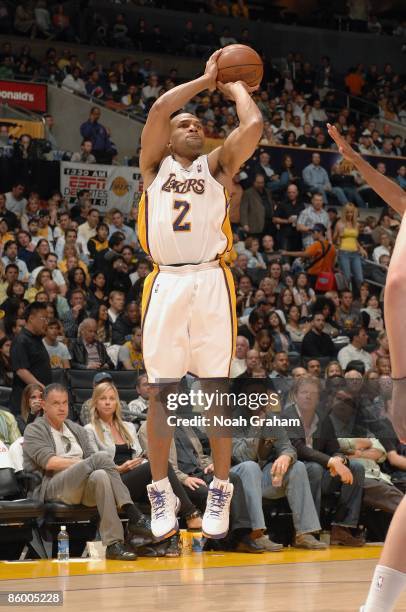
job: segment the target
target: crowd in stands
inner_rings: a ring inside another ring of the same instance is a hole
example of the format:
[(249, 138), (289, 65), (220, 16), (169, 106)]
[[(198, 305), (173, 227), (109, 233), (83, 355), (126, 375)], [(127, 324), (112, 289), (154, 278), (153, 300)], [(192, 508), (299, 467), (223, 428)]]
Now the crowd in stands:
[[(284, 145), (291, 147), (334, 150), (335, 146), (328, 135), (326, 128), (327, 121), (334, 124), (359, 153), (392, 157), (405, 156), (406, 147), (402, 129), (406, 122), (404, 76), (397, 74), (389, 63), (382, 68), (360, 65), (350, 69), (344, 79), (337, 72), (327, 56), (323, 56), (315, 67), (300, 54), (292, 52), (276, 66), (270, 58), (264, 58), (265, 74), (261, 88), (253, 95), (264, 117), (264, 132), (260, 143), (265, 146)], [(114, 109), (124, 110), (144, 119), (155, 99), (182, 81), (176, 68), (171, 69), (168, 75), (157, 75), (151, 58), (139, 63), (128, 56), (105, 67), (100, 65), (95, 51), (89, 52), (85, 62), (80, 62), (77, 55), (66, 48), (59, 56), (55, 48), (50, 47), (42, 59), (34, 57), (29, 46), (25, 44), (19, 52), (8, 43), (3, 43), (0, 55), (0, 77), (5, 78), (42, 78), (61, 85), (66, 90), (85, 95)], [(217, 92), (197, 95), (188, 105), (186, 109), (197, 114), (204, 124), (206, 136), (215, 139), (223, 139), (238, 125), (234, 107)], [(73, 161), (117, 163), (117, 149), (114, 143), (114, 136), (100, 120), (100, 110), (96, 109), (78, 131), (78, 146), (82, 139), (81, 149), (74, 154)], [(63, 148), (53, 135), (53, 119), (47, 114), (45, 139), (38, 141), (25, 134), (17, 140), (9, 135), (7, 125), (2, 125), (0, 135), (1, 143), (15, 159), (54, 159), (53, 154)], [(340, 202), (344, 202), (342, 191), (362, 188), (359, 177), (351, 177), (336, 166), (328, 179)], [(273, 169), (271, 190), (277, 190), (287, 173), (292, 179), (295, 171), (287, 159), (288, 168)], [(338, 90), (345, 90), (364, 99), (348, 106), (345, 95)], [(402, 166), (395, 177), (401, 185), (405, 186), (405, 172)], [(357, 205), (362, 207), (362, 198), (355, 196)], [(136, 166), (138, 159), (135, 155), (132, 164)], [(381, 171), (385, 174), (386, 168), (382, 164)], [(212, 48), (220, 45), (217, 39)], [(309, 178), (315, 174), (309, 169)]]
[[(257, 153), (234, 179), (235, 190), (231, 194), (231, 217), (235, 243), (228, 259), (235, 280), (238, 324), (236, 355), (231, 365), (231, 380), (237, 386), (253, 379), (279, 395), (282, 415), (300, 415), (300, 428), (278, 427), (268, 434), (272, 445), (250, 428), (234, 441), (232, 477), (237, 492), (233, 501), (231, 537), (218, 545), (242, 552), (279, 551), (282, 544), (263, 535), (266, 527), (263, 499), (273, 500), (286, 496), (293, 513), (296, 546), (312, 549), (325, 548), (316, 535), (321, 529), (324, 493), (336, 491), (336, 513), (332, 523), (331, 542), (360, 547), (364, 541), (358, 530), (362, 505), (392, 514), (402, 497), (406, 473), (404, 450), (387, 417), (390, 398), (390, 358), (384, 326), (383, 301), (385, 278), (400, 220), (392, 210), (384, 207), (379, 217), (371, 213), (360, 220), (357, 196), (366, 201), (372, 194), (353, 185), (312, 184), (306, 169), (298, 180), (290, 175), (274, 177), (267, 153), (259, 147)], [(139, 458), (147, 455), (145, 420), (148, 409), (149, 388), (143, 369), (141, 333), (141, 300), (144, 281), (153, 266), (139, 245), (135, 206), (128, 218), (115, 208), (102, 216), (92, 203), (90, 191), (81, 191), (72, 207), (56, 191), (47, 202), (17, 183), (0, 198), (1, 281), (0, 286), (0, 385), (11, 388), (10, 400), (0, 413), (0, 437), (22, 464), (21, 443), (28, 431), (25, 463), (47, 474), (46, 462), (37, 453), (38, 436), (46, 437), (47, 423), (69, 438), (71, 447), (57, 445), (59, 457), (87, 461), (95, 472), (115, 462), (135, 504), (145, 497), (150, 474)], [(183, 516), (198, 527), (213, 469), (209, 447), (190, 427), (177, 428), (171, 457), (172, 477), (184, 495)], [(64, 399), (63, 419), (51, 402), (64, 388), (43, 389), (53, 381), (53, 371), (94, 370), (94, 392), (76, 412)], [(138, 381), (132, 402), (120, 402), (109, 371), (132, 370)], [(112, 558), (125, 558), (122, 533), (113, 512), (102, 536)], [(283, 464), (288, 472), (281, 486), (274, 486), (270, 469)], [(109, 451), (109, 459), (92, 460), (81, 426), (86, 426), (94, 453)], [(146, 529), (143, 518), (132, 514), (133, 533)], [(82, 502), (100, 504), (87, 493), (82, 471)], [(68, 486), (62, 485), (66, 504), (77, 499)], [(50, 485), (45, 500), (60, 491)], [(319, 168), (316, 152), (310, 170)], [(169, 555), (177, 554), (176, 544), (168, 547)], [(38, 422), (32, 449), (30, 435)]]
[[(277, 392), (280, 402), (260, 413), (299, 417), (299, 425), (260, 430), (251, 426), (233, 441), (231, 536), (218, 547), (253, 553), (281, 550), (280, 534), (265, 535), (267, 525), (264, 501), (286, 497), (292, 513), (295, 546), (313, 550), (327, 547), (317, 538), (325, 518), (325, 497), (332, 494), (331, 544), (362, 546), (365, 540), (359, 530), (363, 508), (373, 508), (392, 516), (402, 498), (406, 480), (406, 453), (388, 418), (391, 398), (391, 363), (384, 323), (383, 300), (386, 275), (400, 220), (344, 161), (326, 171), (319, 151), (334, 148), (325, 131), (330, 120), (362, 154), (405, 156), (405, 142), (388, 123), (379, 129), (377, 121), (345, 107), (334, 92), (335, 70), (326, 56), (313, 68), (300, 54), (291, 53), (281, 70), (268, 59), (263, 87), (254, 95), (264, 117), (264, 133), (255, 154), (234, 178), (229, 209), (235, 243), (227, 258), (235, 281), (238, 324), (236, 354), (231, 365), (231, 385)], [(136, 505), (145, 499), (151, 478), (145, 425), (150, 392), (143, 366), (141, 331), (141, 302), (144, 283), (153, 265), (138, 243), (137, 205), (127, 217), (117, 208), (100, 215), (88, 190), (78, 191), (76, 203), (68, 205), (58, 191), (45, 200), (21, 181), (0, 197), (0, 386), (11, 389), (10, 399), (0, 411), (0, 441), (8, 447), (16, 471), (25, 468), (38, 472), (42, 479), (34, 494), (42, 501), (54, 500), (98, 506), (101, 519), (100, 531), (109, 558), (133, 560), (140, 551), (139, 539), (152, 557), (159, 552), (151, 544), (148, 522)], [(2, 46), (0, 73), (3, 78), (40, 76), (59, 83), (65, 88), (146, 113), (157, 97), (180, 81), (175, 68), (165, 79), (155, 73), (151, 59), (140, 64), (127, 57), (105, 69), (98, 65), (96, 52), (90, 52), (85, 64), (67, 49), (60, 58), (52, 47), (43, 60), (34, 59), (27, 45), (20, 54), (8, 44)], [(204, 432), (183, 425), (176, 429), (170, 456), (170, 482), (181, 503), (180, 515), (188, 528), (199, 528), (214, 467)], [(381, 71), (359, 66), (347, 75), (346, 84), (351, 92), (367, 96), (383, 119), (405, 121), (403, 79), (388, 65)], [(216, 92), (198, 95), (185, 107), (202, 120), (207, 138), (224, 139), (237, 125), (234, 107)], [(114, 161), (117, 150), (96, 106), (80, 128), (81, 148), (72, 159), (87, 163)], [(94, 370), (93, 389), (79, 410), (74, 410), (63, 386), (51, 384), (57, 372)], [(313, 149), (309, 165), (297, 172), (288, 153), (279, 167), (275, 167), (266, 147), (275, 143)], [(121, 401), (110, 372), (133, 371), (138, 381), (131, 402)], [(33, 159), (32, 144), (25, 136), (12, 144), (3, 125), (0, 134), (4, 144), (13, 145), (15, 160)], [(111, 496), (130, 520), (125, 535)], [(400, 164), (395, 179), (406, 188), (406, 166)], [(158, 554), (179, 555), (176, 539)], [(52, 138), (52, 116), (47, 116), (47, 141), (56, 148)], [(137, 538), (133, 553), (123, 545)], [(74, 474), (64, 479), (64, 469), (74, 466)], [(386, 173), (385, 162), (378, 161), (378, 171)], [(273, 477), (278, 472), (284, 475), (278, 484)]]
[[(135, 27), (120, 9), (135, 6), (168, 9), (167, 3), (162, 0), (110, 0), (111, 4), (118, 10), (116, 18), (111, 24), (102, 8), (98, 10), (87, 0), (67, 0), (62, 3), (57, 0), (28, 0), (13, 3), (8, 0), (1, 0), (0, 28), (3, 33), (12, 30), (21, 35), (86, 43), (95, 41), (99, 44), (109, 44), (113, 46), (137, 46), (140, 39), (146, 48), (154, 39), (165, 37), (156, 24), (148, 24), (141, 17)], [(349, 0), (328, 5), (321, 1), (310, 9), (296, 12), (287, 7), (270, 4), (263, 0), (187, 0), (183, 2), (172, 0), (170, 9), (210, 15), (223, 18), (238, 19), (254, 21), (258, 20), (333, 29), (345, 29), (362, 33), (381, 34), (405, 37), (405, 22), (401, 20), (401, 12), (385, 11), (374, 12), (368, 0)]]

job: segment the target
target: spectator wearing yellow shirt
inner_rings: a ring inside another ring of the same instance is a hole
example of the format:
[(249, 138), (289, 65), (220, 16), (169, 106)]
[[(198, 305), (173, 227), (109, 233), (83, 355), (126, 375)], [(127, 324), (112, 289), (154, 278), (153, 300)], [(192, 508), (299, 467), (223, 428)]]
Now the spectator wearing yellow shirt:
[(49, 224), (50, 218), (50, 214), (47, 208), (39, 211), (38, 219), (39, 227), (38, 234), (41, 238), (45, 238), (51, 244), (53, 240), (53, 233), (52, 229)]
[(1, 279), (0, 286), (0, 305), (7, 299), (7, 290), (10, 285), (18, 279), (19, 271), (17, 264), (8, 264), (4, 271), (4, 265), (0, 260), (0, 275)]
[(124, 343), (120, 349), (118, 355), (118, 360), (119, 364), (122, 364), (122, 368), (126, 370), (139, 370), (143, 369), (143, 359), (141, 347), (141, 327), (138, 326), (133, 329), (133, 334), (130, 340)]
[(77, 250), (74, 245), (66, 245), (63, 252), (63, 259), (58, 263), (58, 267), (64, 276), (68, 275), (69, 270), (75, 267), (80, 267), (84, 272), (86, 276), (86, 281), (88, 285), (90, 282), (90, 277), (87, 265), (83, 261), (79, 259)]

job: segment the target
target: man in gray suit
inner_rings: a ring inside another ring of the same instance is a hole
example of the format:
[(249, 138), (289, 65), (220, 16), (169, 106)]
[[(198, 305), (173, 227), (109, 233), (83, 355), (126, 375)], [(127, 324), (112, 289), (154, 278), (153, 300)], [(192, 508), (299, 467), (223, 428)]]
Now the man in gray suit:
[(103, 543), (106, 547), (106, 558), (126, 561), (135, 560), (138, 556), (124, 544), (124, 530), (118, 514), (118, 509), (125, 511), (128, 517), (128, 539), (144, 537), (143, 544), (151, 543), (152, 539), (149, 523), (133, 503), (128, 490), (122, 481), (113, 461), (105, 451), (93, 453), (85, 429), (68, 419), (68, 392), (62, 385), (54, 383), (46, 387), (43, 394), (43, 408), (44, 416), (39, 417), (25, 428), (23, 449), (25, 470), (38, 473), (43, 479), (33, 492), (33, 496), (43, 502), (57, 501), (69, 504), (82, 504), (86, 506), (97, 506), (100, 517), (100, 531)]
[(265, 233), (275, 235), (275, 227), (272, 221), (274, 214), (274, 209), (270, 190), (265, 188), (265, 178), (263, 174), (256, 174), (252, 186), (245, 191), (242, 197), (240, 209), (240, 223), (245, 231), (253, 235), (258, 235)]

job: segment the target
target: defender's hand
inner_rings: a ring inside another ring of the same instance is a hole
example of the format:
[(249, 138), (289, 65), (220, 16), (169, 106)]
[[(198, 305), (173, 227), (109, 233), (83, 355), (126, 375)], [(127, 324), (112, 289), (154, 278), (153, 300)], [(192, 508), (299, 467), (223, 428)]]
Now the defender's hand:
[(354, 163), (357, 158), (357, 154), (355, 150), (346, 141), (338, 131), (336, 127), (331, 125), (332, 124), (327, 123), (328, 132), (330, 136), (336, 144), (341, 155), (349, 161)]

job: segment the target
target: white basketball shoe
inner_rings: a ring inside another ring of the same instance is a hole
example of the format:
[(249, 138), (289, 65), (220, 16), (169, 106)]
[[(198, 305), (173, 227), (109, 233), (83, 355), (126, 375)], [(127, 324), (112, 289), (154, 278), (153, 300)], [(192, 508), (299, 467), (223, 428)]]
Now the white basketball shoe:
[(180, 502), (178, 498), (174, 493), (168, 479), (167, 478), (147, 485), (148, 496), (151, 504), (151, 531), (157, 540), (162, 540), (170, 537), (176, 533), (179, 529), (178, 521), (176, 516), (180, 506)]
[(221, 539), (227, 535), (229, 527), (229, 519), (230, 505), (233, 493), (234, 486), (230, 483), (219, 483), (215, 478), (210, 485), (207, 500), (207, 504), (202, 523), (202, 530), (205, 537), (213, 539)]

